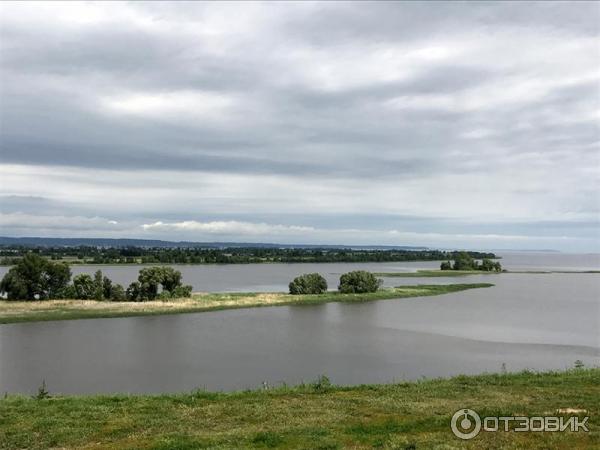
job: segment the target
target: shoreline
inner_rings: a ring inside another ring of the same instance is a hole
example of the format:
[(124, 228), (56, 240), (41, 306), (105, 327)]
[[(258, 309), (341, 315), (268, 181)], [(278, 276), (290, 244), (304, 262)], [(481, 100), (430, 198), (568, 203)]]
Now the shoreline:
[[(379, 264), (415, 263), (420, 262), (442, 262), (448, 259), (420, 259), (418, 260), (403, 260), (381, 261), (376, 260), (370, 261), (320, 261), (316, 260), (304, 261), (270, 261), (238, 262), (223, 262), (219, 263), (215, 262), (197, 263), (157, 262), (150, 262), (120, 263), (116, 262), (106, 263), (80, 262), (75, 262), (60, 260), (53, 260), (53, 262), (63, 262), (70, 266), (160, 266), (164, 265), (168, 266), (172, 265), (177, 266), (222, 266), (241, 265), (245, 266), (250, 265), (288, 264)], [(0, 263), (0, 267), (13, 267), (15, 264), (6, 264)], [(493, 260), (502, 259), (498, 257)]]
[[(252, 265), (275, 264), (350, 264), (354, 263), (359, 264), (369, 264), (373, 263), (382, 264), (408, 263), (423, 262), (440, 262), (447, 261), (448, 258), (435, 259), (422, 258), (418, 259), (405, 259), (379, 260), (375, 259), (371, 260), (339, 260), (333, 261), (309, 260), (309, 259), (294, 261), (258, 260), (243, 262), (142, 262), (118, 262), (98, 263), (82, 261), (77, 259), (65, 259), (51, 260), (54, 262), (63, 262), (70, 266), (76, 266), (80, 265), (91, 266), (123, 266), (168, 265), (179, 265), (198, 266), (215, 265), (219, 266), (238, 265)], [(11, 267), (15, 264), (0, 262), (0, 267)], [(503, 256), (495, 255), (491, 260), (501, 260)], [(10, 258), (8, 255), (3, 258)]]
[(600, 274), (600, 270), (566, 271), (561, 271), (551, 270), (545, 271), (541, 270), (529, 271), (521, 271), (503, 270), (499, 272), (495, 271), (463, 270), (441, 270), (437, 269), (433, 270), (425, 269), (421, 269), (414, 272), (375, 272), (374, 275), (379, 277), (400, 278), (438, 277), (457, 277), (475, 275), (490, 275), (513, 274)]
[(589, 432), (551, 433), (551, 442), (547, 433), (482, 432), (468, 443), (468, 448), (496, 448), (501, 441), (501, 448), (596, 448), (600, 442), (598, 418), (600, 414), (600, 368), (580, 368), (562, 371), (499, 373), (466, 375), (409, 382), (347, 386), (332, 385), (326, 377), (293, 387), (281, 387), (225, 393), (196, 390), (189, 393), (141, 395), (116, 394), (83, 396), (60, 396), (37, 399), (20, 395), (9, 395), (0, 400), (0, 440), (8, 448), (107, 448), (116, 449), (139, 448), (329, 448), (453, 448), (467, 442), (458, 440), (449, 429), (452, 416), (459, 409), (470, 408), (483, 416), (551, 416), (588, 418)]
[(160, 301), (134, 302), (117, 302), (86, 300), (0, 301), (0, 324), (64, 320), (126, 317), (194, 313), (220, 310), (256, 307), (300, 305), (310, 305), (334, 302), (361, 302), (433, 296), (479, 288), (487, 288), (495, 285), (488, 283), (473, 283), (471, 284), (421, 285), (402, 286), (381, 289), (374, 293), (354, 294), (342, 294), (333, 290), (323, 294), (303, 295), (293, 295), (281, 292), (267, 293), (252, 292), (248, 293), (196, 293), (189, 298)]

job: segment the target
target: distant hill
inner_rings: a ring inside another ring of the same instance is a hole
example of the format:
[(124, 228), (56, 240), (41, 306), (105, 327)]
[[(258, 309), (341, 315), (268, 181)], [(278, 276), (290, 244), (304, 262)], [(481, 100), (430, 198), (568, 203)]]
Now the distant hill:
[(210, 242), (172, 241), (141, 239), (84, 238), (57, 238), (35, 237), (0, 237), (0, 246), (50, 247), (76, 247), (83, 246), (112, 248), (127, 247), (166, 248), (216, 248), (220, 249), (227, 248), (326, 248), (372, 250), (407, 250), (412, 251), (427, 250), (427, 247), (408, 246), (364, 245), (348, 245), (296, 244), (262, 243), (230, 242)]

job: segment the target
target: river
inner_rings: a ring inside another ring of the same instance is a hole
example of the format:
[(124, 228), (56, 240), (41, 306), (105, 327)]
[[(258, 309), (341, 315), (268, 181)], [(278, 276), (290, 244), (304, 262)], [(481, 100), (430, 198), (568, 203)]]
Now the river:
[[(46, 322), (0, 325), (0, 392), (33, 393), (44, 380), (52, 393), (77, 394), (124, 392), (137, 393), (181, 392), (197, 388), (212, 390), (231, 390), (311, 381), (324, 374), (338, 384), (376, 383), (498, 371), (565, 369), (580, 359), (587, 367), (600, 365), (600, 274), (570, 273), (536, 274), (503, 274), (450, 278), (385, 278), (385, 285), (490, 282), (496, 286), (440, 296), (348, 304), (339, 303), (247, 309), (164, 316)], [(203, 291), (283, 291), (290, 279), (300, 273), (321, 272), (334, 288), (341, 273), (358, 268), (381, 272), (406, 271), (439, 266), (434, 262), (413, 263), (224, 265), (220, 266), (176, 266), (184, 274), (184, 281)], [(551, 253), (504, 253), (501, 264), (509, 270), (599, 270), (600, 255), (578, 255)], [(105, 274), (124, 285), (136, 278), (138, 266), (100, 266)], [(73, 273), (94, 272), (99, 266), (74, 266)]]

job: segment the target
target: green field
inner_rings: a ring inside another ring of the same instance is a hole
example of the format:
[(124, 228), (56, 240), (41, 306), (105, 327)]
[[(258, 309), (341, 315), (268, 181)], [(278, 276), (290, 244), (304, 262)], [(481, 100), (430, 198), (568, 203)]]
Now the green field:
[[(600, 369), (591, 369), (575, 369), (564, 372), (501, 374), (473, 376), (385, 385), (368, 385), (353, 387), (330, 386), (325, 380), (297, 387), (228, 393), (195, 392), (188, 394), (148, 396), (115, 395), (80, 397), (56, 397), (39, 400), (20, 396), (8, 396), (0, 401), (0, 449), (90, 448), (99, 449), (238, 449), (254, 448), (315, 449), (364, 449), (373, 448), (396, 449), (462, 448), (483, 449), (583, 449), (600, 448)], [(589, 432), (482, 432), (470, 441), (461, 441), (451, 433), (449, 425), (453, 412), (463, 408), (473, 409), (482, 416), (538, 416), (551, 415), (588, 417)]]
[(5, 301), (0, 301), (0, 324), (5, 323), (117, 317), (188, 313), (237, 308), (288, 305), (305, 305), (332, 302), (361, 302), (438, 295), (471, 289), (490, 287), (494, 284), (484, 283), (472, 284), (426, 285), (403, 286), (392, 288), (385, 288), (373, 293), (355, 294), (343, 294), (333, 291), (316, 295), (292, 295), (285, 293), (213, 293), (195, 294), (190, 298), (148, 301), (142, 302), (117, 302), (86, 300)]

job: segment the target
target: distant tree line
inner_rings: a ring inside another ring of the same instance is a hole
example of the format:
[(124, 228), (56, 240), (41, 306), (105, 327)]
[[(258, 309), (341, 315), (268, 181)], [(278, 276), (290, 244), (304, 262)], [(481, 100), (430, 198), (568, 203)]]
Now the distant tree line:
[(500, 262), (493, 261), (488, 258), (482, 258), (481, 262), (477, 261), (472, 255), (466, 252), (460, 252), (455, 255), (453, 262), (449, 261), (442, 262), (440, 266), (441, 270), (477, 270), (489, 272), (501, 272), (502, 268)]
[(130, 284), (127, 289), (118, 283), (114, 283), (99, 270), (92, 276), (85, 274), (76, 275), (71, 282), (71, 271), (67, 263), (61, 262), (55, 262), (34, 253), (28, 253), (23, 256), (5, 275), (0, 282), (0, 293), (9, 300), (31, 300), (74, 299), (106, 301), (145, 301), (170, 298), (189, 297), (192, 291), (192, 286), (182, 284), (182, 277), (180, 272), (170, 267), (148, 267), (140, 270), (138, 280)]
[[(263, 248), (249, 247), (217, 249), (187, 248), (149, 248), (137, 247), (109, 248), (84, 246), (80, 247), (9, 247), (0, 247), (0, 265), (14, 265), (26, 254), (33, 253), (54, 261), (63, 261), (73, 264), (89, 263), (94, 264), (241, 264), (282, 262), (280, 263), (358, 262), (438, 261), (454, 259), (458, 253), (435, 250), (361, 250), (343, 249)], [(467, 252), (472, 258), (479, 259), (493, 259), (497, 257), (493, 253), (475, 252)]]

